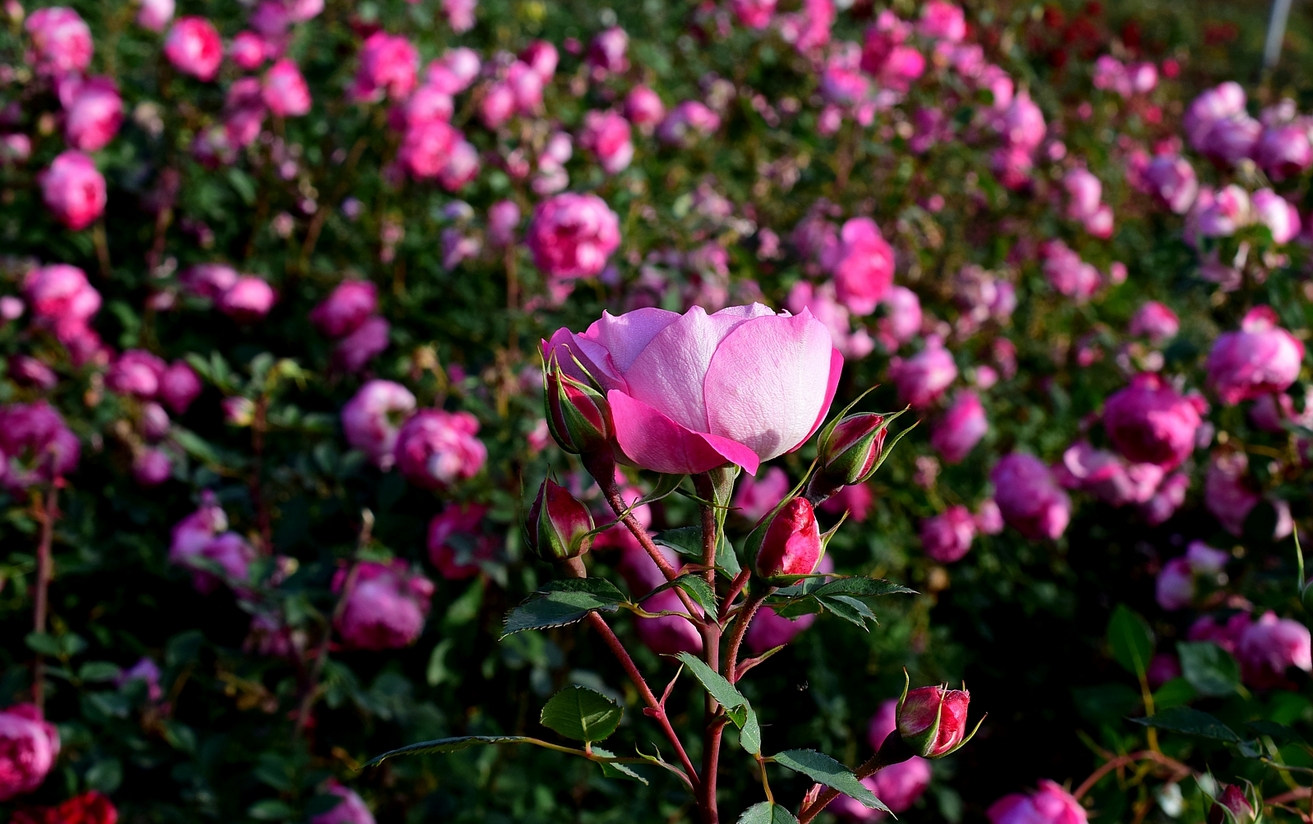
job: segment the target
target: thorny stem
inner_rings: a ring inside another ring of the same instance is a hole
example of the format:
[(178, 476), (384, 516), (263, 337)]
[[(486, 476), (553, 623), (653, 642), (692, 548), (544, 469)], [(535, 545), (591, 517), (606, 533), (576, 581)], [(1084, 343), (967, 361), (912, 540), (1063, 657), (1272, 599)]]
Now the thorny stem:
[[(720, 752), (725, 722), (718, 703), (708, 692), (706, 699), (707, 734), (704, 752), (701, 792), (699, 793), (698, 804), (704, 824), (718, 824), (717, 781)], [(715, 559), (718, 540), (718, 525), (714, 505), (704, 502), (700, 507), (703, 533), (703, 563), (708, 584), (715, 588)], [(707, 616), (702, 626), (704, 660), (713, 672), (721, 673), (721, 628), (715, 616)], [(696, 494), (705, 502), (715, 502), (715, 488), (710, 476), (704, 472), (693, 476)]]
[(744, 588), (749, 580), (751, 574), (749, 570), (743, 570), (733, 580), (723, 600), (718, 618), (723, 625), (729, 614), (734, 601)]
[(741, 645), (747, 630), (755, 615), (773, 589), (768, 587), (761, 592), (749, 596), (744, 606), (737, 616), (735, 625), (730, 637), (730, 642), (727, 655), (725, 677), (732, 683), (737, 682), (743, 673), (739, 671), (738, 658)]
[[(594, 611), (587, 614), (586, 619), (591, 627), (601, 635), (603, 640), (623, 667), (648, 708), (644, 713), (656, 721), (675, 750), (684, 770), (682, 776), (690, 789), (696, 794), (699, 786), (698, 775), (678, 736), (666, 715), (665, 706), (665, 696), (658, 700), (630, 655), (599, 613)], [(582, 560), (575, 558), (563, 565), (569, 577), (584, 578), (587, 574)]]
[[(41, 528), (36, 563), (36, 588), (34, 596), (33, 622), (35, 634), (43, 634), (46, 630), (48, 607), (48, 591), (52, 573), (52, 552), (54, 524), (58, 516), (57, 495), (62, 481), (58, 478), (54, 478), (43, 508), (41, 499), (37, 497), (35, 503), (40, 513)], [(39, 709), (44, 710), (44, 695), (45, 673), (43, 656), (38, 652), (33, 663), (33, 701)]]
[(1114, 770), (1118, 770), (1140, 761), (1148, 760), (1172, 770), (1171, 781), (1179, 781), (1192, 774), (1193, 770), (1186, 765), (1159, 752), (1152, 750), (1144, 750), (1112, 758), (1097, 769), (1073, 791), (1073, 797), (1078, 801), (1096, 785), (1098, 781)]

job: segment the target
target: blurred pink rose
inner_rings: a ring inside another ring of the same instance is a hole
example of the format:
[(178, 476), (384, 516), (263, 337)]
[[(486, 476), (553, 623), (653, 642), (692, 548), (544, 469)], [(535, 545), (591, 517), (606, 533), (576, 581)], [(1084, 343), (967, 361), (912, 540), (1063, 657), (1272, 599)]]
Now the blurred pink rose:
[(624, 113), (627, 119), (645, 133), (649, 134), (654, 126), (663, 120), (665, 113), (665, 108), (658, 94), (646, 86), (640, 85), (634, 87), (627, 95), (624, 102)]
[(1085, 168), (1074, 168), (1063, 177), (1063, 186), (1068, 196), (1066, 214), (1069, 219), (1077, 221), (1085, 221), (1095, 215), (1101, 205), (1102, 187), (1100, 180)]
[(1254, 149), (1255, 160), (1271, 179), (1278, 182), (1301, 174), (1313, 166), (1313, 148), (1310, 144), (1309, 130), (1305, 124), (1288, 124), (1266, 128)]
[(697, 305), (683, 315), (654, 308), (642, 309), (616, 317), (606, 313), (582, 335), (559, 329), (546, 346), (545, 355), (559, 357), (562, 368), (580, 380), (588, 377), (574, 365), (575, 358), (605, 390), (614, 416), (618, 446), (631, 464), (664, 473), (697, 473), (732, 462), (755, 474), (760, 463), (798, 448), (818, 428), (834, 394), (843, 359), (833, 347), (828, 330), (808, 312), (796, 316), (775, 313), (761, 304), (731, 307), (710, 315)]
[(72, 473), (77, 467), (81, 452), (81, 443), (75, 434), (69, 429), (62, 416), (44, 400), (31, 403), (15, 403), (0, 407), (0, 481), (13, 492), (21, 493), (36, 483), (49, 482)]
[(1187, 160), (1178, 156), (1157, 156), (1142, 173), (1144, 183), (1150, 192), (1173, 212), (1177, 214), (1185, 214), (1195, 202), (1199, 192), (1199, 185), (1193, 168)]
[(395, 451), (396, 463), (401, 473), (409, 482), (426, 489), (443, 488), (473, 477), (480, 471), (487, 458), (486, 446), (476, 437), (479, 427), (477, 419), (468, 412), (449, 412), (433, 409), (425, 409), (416, 413), (404, 424), (399, 432)]
[(1175, 338), (1179, 330), (1179, 319), (1171, 309), (1163, 304), (1155, 301), (1145, 301), (1132, 317), (1127, 331), (1132, 335), (1145, 336), (1157, 344)]
[(611, 27), (597, 34), (589, 45), (586, 57), (588, 64), (593, 67), (596, 74), (620, 73), (628, 70), (629, 64), (627, 57), (628, 35), (624, 30), (618, 27)]
[(559, 61), (559, 54), (555, 46), (551, 42), (544, 40), (533, 40), (519, 53), (519, 59), (524, 63), (530, 66), (539, 77), (543, 84), (549, 83), (554, 77)]
[(126, 350), (114, 363), (105, 374), (105, 386), (111, 391), (121, 395), (130, 395), (145, 399), (154, 398), (160, 388), (160, 382), (167, 367), (164, 361), (151, 353), (143, 350)]
[(845, 223), (841, 230), (840, 241), (824, 262), (834, 279), (838, 299), (855, 315), (866, 315), (872, 313), (891, 287), (894, 273), (894, 251), (881, 235), (876, 223), (868, 218), (853, 218)]
[(1037, 148), (1046, 135), (1046, 124), (1041, 110), (1031, 99), (1026, 91), (1015, 96), (1008, 108), (1004, 110), (999, 121), (998, 128), (1006, 144), (1011, 148), (1029, 152)]
[(785, 306), (795, 315), (807, 310), (830, 331), (835, 348), (845, 359), (859, 359), (868, 355), (874, 350), (875, 342), (863, 327), (853, 328), (848, 310), (837, 300), (833, 283), (826, 283), (816, 286), (805, 280), (800, 280), (790, 289)]
[(309, 112), (311, 107), (311, 98), (308, 85), (294, 61), (286, 58), (277, 61), (265, 74), (262, 93), (264, 102), (276, 116), (286, 117), (303, 115)]
[(142, 0), (141, 6), (138, 12), (136, 20), (138, 25), (155, 32), (163, 32), (175, 13), (175, 0)]
[(1263, 189), (1254, 193), (1251, 200), (1255, 223), (1268, 227), (1276, 244), (1286, 244), (1298, 236), (1301, 226), (1301, 220), (1298, 212), (1293, 204), (1270, 189)]
[(777, 0), (730, 0), (730, 8), (741, 25), (748, 28), (761, 30), (768, 27), (775, 12)]
[(199, 378), (190, 365), (183, 361), (176, 361), (164, 371), (159, 380), (159, 398), (177, 415), (185, 413), (202, 389)]
[(84, 152), (94, 152), (106, 146), (118, 132), (123, 118), (123, 105), (115, 84), (110, 78), (94, 77), (77, 84), (65, 109), (65, 136), (71, 148)]
[(1202, 422), (1197, 402), (1181, 395), (1157, 374), (1143, 373), (1135, 376), (1129, 386), (1113, 394), (1106, 401), (1102, 419), (1110, 439), (1118, 451), (1130, 461), (1138, 463), (1154, 463), (1169, 471), (1180, 464), (1193, 453), (1197, 431)]
[(259, 67), (267, 57), (265, 43), (259, 35), (253, 32), (245, 31), (238, 33), (234, 38), (229, 49), (229, 53), (233, 61), (239, 68), (250, 71)]
[(900, 402), (918, 409), (928, 407), (936, 401), (957, 377), (958, 371), (952, 355), (937, 337), (931, 336), (926, 339), (926, 347), (914, 356), (905, 359), (895, 358), (891, 361), (888, 371), (889, 379), (896, 385)]
[(930, 0), (921, 8), (921, 16), (917, 27), (920, 34), (925, 37), (957, 42), (966, 38), (966, 24), (963, 9), (956, 4), (942, 0)]
[[(895, 815), (911, 808), (929, 786), (932, 774), (931, 762), (917, 755), (889, 766), (862, 781)], [(872, 749), (878, 751), (884, 741), (896, 728), (896, 699), (883, 702), (868, 724), (867, 742)], [(840, 796), (826, 809), (844, 820), (863, 822), (876, 821), (885, 818), (884, 812), (872, 810), (845, 796)]]
[(591, 194), (564, 193), (539, 203), (535, 209), (526, 232), (525, 242), (533, 255), (535, 265), (545, 274), (553, 278), (570, 279), (595, 276), (601, 273), (610, 254), (618, 248), (620, 241), (618, 217), (601, 198)]
[[(703, 637), (689, 620), (678, 615), (664, 615), (653, 618), (640, 617), (635, 619), (634, 626), (641, 642), (657, 655), (673, 655), (684, 651), (698, 656), (703, 648)], [(686, 612), (685, 606), (673, 590), (665, 590), (640, 601), (641, 608), (652, 613), (667, 611)]]
[(1005, 521), (1031, 540), (1056, 539), (1062, 535), (1070, 519), (1071, 505), (1069, 497), (1057, 484), (1048, 466), (1034, 456), (1014, 451), (997, 462), (989, 477), (995, 488), (995, 500)]
[(604, 171), (610, 174), (616, 174), (628, 167), (633, 157), (634, 149), (631, 138), (629, 121), (616, 112), (589, 111), (585, 114), (583, 130), (579, 138), (581, 146), (595, 155)]
[(1292, 666), (1305, 671), (1313, 671), (1313, 653), (1309, 629), (1302, 623), (1289, 619), (1280, 619), (1270, 610), (1242, 631), (1234, 652), (1241, 663), (1243, 679), (1250, 686), (1260, 688), (1274, 687), (1286, 683), (1285, 671)]
[(86, 228), (103, 213), (107, 200), (105, 181), (90, 157), (77, 150), (67, 150), (57, 156), (49, 168), (38, 174), (38, 181), (41, 186), (44, 202), (58, 220), (70, 229), (76, 231)]
[(1150, 499), (1140, 505), (1140, 511), (1150, 525), (1159, 525), (1169, 520), (1184, 503), (1189, 484), (1189, 476), (1182, 472), (1178, 472), (1171, 475), (1164, 480)]
[(491, 561), (496, 554), (498, 541), (483, 521), (488, 511), (488, 506), (451, 503), (431, 519), (428, 530), (427, 545), (430, 561), (446, 580), (464, 580), (477, 575), (481, 569), (481, 562)]
[(360, 64), (352, 90), (356, 98), (363, 101), (377, 101), (385, 96), (397, 100), (404, 99), (416, 85), (418, 70), (418, 54), (413, 45), (403, 36), (395, 36), (380, 31), (371, 35), (364, 41), (360, 53)]
[(468, 31), (475, 26), (475, 13), (479, 0), (442, 0), (442, 9), (453, 32), (460, 34)]
[(922, 520), (920, 527), (920, 538), (923, 550), (928, 557), (939, 563), (948, 564), (962, 559), (969, 551), (976, 532), (974, 520), (966, 506), (954, 505), (941, 514)]
[(1080, 258), (1079, 254), (1060, 240), (1046, 240), (1041, 245), (1040, 249), (1045, 277), (1055, 290), (1079, 303), (1083, 303), (1093, 295), (1101, 285), (1101, 278), (1097, 269)]
[(148, 488), (157, 486), (168, 480), (172, 472), (172, 461), (167, 452), (154, 447), (141, 450), (134, 458), (132, 466), (133, 478), (138, 485)]
[(776, 647), (786, 645), (814, 623), (816, 616), (812, 614), (805, 614), (792, 619), (779, 616), (772, 607), (765, 606), (756, 613), (744, 636), (744, 642), (753, 653), (758, 655)]
[(1285, 391), (1298, 378), (1304, 355), (1304, 343), (1277, 325), (1278, 317), (1271, 307), (1259, 306), (1250, 310), (1243, 319), (1240, 330), (1223, 334), (1216, 340), (1206, 362), (1209, 385), (1225, 405), (1232, 405), (1270, 393)]
[(742, 518), (754, 524), (760, 520), (785, 498), (791, 487), (788, 477), (784, 470), (777, 467), (771, 467), (759, 479), (748, 476), (741, 479), (732, 502)]
[(91, 32), (84, 20), (71, 8), (59, 6), (37, 9), (27, 18), (24, 28), (31, 37), (32, 51), (28, 58), (39, 74), (60, 78), (85, 71), (90, 64), (95, 49)]
[(1233, 117), (1243, 115), (1245, 111), (1246, 97), (1242, 87), (1237, 83), (1228, 81), (1197, 96), (1190, 106), (1183, 120), (1183, 129), (1191, 146), (1197, 150), (1204, 151), (1209, 134), (1218, 123)]
[(362, 798), (354, 791), (331, 780), (325, 790), (329, 794), (338, 796), (341, 800), (337, 805), (325, 812), (311, 818), (311, 824), (375, 824), (375, 818)]
[(414, 643), (421, 634), (435, 588), (428, 578), (411, 572), (405, 562), (398, 559), (388, 563), (364, 561), (357, 564), (353, 574), (344, 569), (339, 570), (333, 581), (333, 592), (343, 591), (344, 607), (333, 624), (347, 648), (376, 651), (401, 648)]
[(395, 449), (401, 421), (415, 408), (416, 400), (410, 391), (399, 384), (384, 380), (372, 380), (365, 383), (344, 406), (341, 413), (343, 430), (349, 446), (364, 453), (373, 465), (384, 471), (390, 469), (395, 460)]
[(223, 56), (223, 45), (217, 30), (206, 18), (195, 16), (181, 17), (172, 25), (166, 38), (163, 51), (168, 60), (180, 71), (204, 81), (211, 81), (218, 72)]
[(1077, 800), (1060, 786), (1052, 781), (1041, 779), (1037, 790), (1028, 794), (1013, 794), (1005, 796), (989, 807), (986, 814), (992, 824), (1087, 824), (1088, 818), (1086, 812)]
[(920, 332), (923, 321), (923, 314), (919, 298), (914, 291), (901, 286), (892, 285), (880, 301), (885, 307), (885, 314), (877, 322), (881, 343), (890, 351), (896, 351), (900, 346), (913, 340)]
[(217, 304), (220, 311), (240, 323), (253, 323), (264, 318), (272, 307), (276, 299), (273, 288), (261, 278), (251, 275), (242, 275), (220, 296)]
[(15, 704), (0, 711), (0, 802), (5, 802), (38, 789), (52, 768), (60, 750), (60, 737), (55, 727), (44, 720), (41, 710), (33, 704)]
[(706, 136), (714, 133), (719, 129), (721, 121), (719, 115), (701, 102), (687, 100), (680, 103), (664, 117), (656, 132), (658, 139), (665, 143), (679, 144), (696, 135)]
[(977, 394), (969, 390), (962, 390), (955, 395), (952, 405), (934, 425), (930, 439), (931, 445), (948, 464), (961, 463), (989, 429), (984, 408)]
[(1260, 496), (1247, 476), (1248, 459), (1244, 452), (1230, 452), (1214, 454), (1205, 476), (1204, 489), (1205, 505), (1227, 531), (1236, 536), (1241, 535), (1248, 515), (1260, 501)]
[(340, 338), (357, 330), (378, 308), (376, 284), (368, 281), (354, 280), (344, 280), (322, 301), (310, 312), (309, 319), (322, 334), (331, 338)]

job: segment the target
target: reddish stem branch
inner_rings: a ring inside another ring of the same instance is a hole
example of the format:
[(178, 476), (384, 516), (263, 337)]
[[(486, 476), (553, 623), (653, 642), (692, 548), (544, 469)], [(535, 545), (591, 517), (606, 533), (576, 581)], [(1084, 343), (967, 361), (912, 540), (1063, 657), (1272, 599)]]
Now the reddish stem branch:
[(743, 674), (739, 671), (738, 660), (740, 649), (749, 625), (770, 593), (769, 588), (758, 594), (751, 595), (738, 615), (731, 636), (726, 660), (725, 677), (732, 683), (736, 683)]
[[(58, 491), (61, 482), (60, 478), (54, 478), (44, 504), (38, 498), (37, 505), (40, 513), (41, 527), (36, 562), (36, 584), (34, 596), (33, 623), (35, 633), (42, 634), (46, 631), (48, 611), (48, 593), (53, 564), (52, 555), (54, 525), (58, 515), (57, 505)], [(38, 708), (44, 710), (45, 669), (43, 656), (38, 652), (33, 663), (33, 700)]]
[[(698, 801), (703, 824), (718, 824), (717, 783), (720, 751), (726, 720), (721, 713), (719, 703), (708, 693), (705, 702), (707, 723), (701, 786)], [(715, 590), (715, 563), (718, 537), (718, 525), (714, 505), (705, 502), (700, 508), (703, 534), (703, 561), (707, 583)], [(721, 673), (721, 629), (716, 616), (706, 615), (702, 627), (704, 661), (713, 672)], [(702, 501), (715, 502), (715, 485), (707, 473), (693, 475), (695, 490)]]
[[(854, 772), (859, 780), (874, 774), (886, 766), (903, 761), (912, 755), (909, 749), (904, 756), (901, 751), (890, 753), (883, 753), (886, 747), (882, 746), (881, 750), (873, 755)], [(798, 817), (799, 824), (807, 824), (824, 810), (826, 806), (841, 794), (838, 790), (827, 788), (816, 796), (814, 801), (802, 809)], [(897, 739), (897, 743), (889, 745), (891, 750), (902, 750), (907, 748), (896, 735), (890, 735), (889, 740)], [(814, 794), (821, 785), (816, 785), (808, 795)]]
[(1074, 798), (1078, 801), (1095, 786), (1095, 784), (1109, 773), (1139, 761), (1150, 760), (1172, 771), (1172, 781), (1178, 781), (1192, 774), (1193, 770), (1184, 764), (1153, 750), (1143, 750), (1110, 759), (1093, 772), (1073, 793)]

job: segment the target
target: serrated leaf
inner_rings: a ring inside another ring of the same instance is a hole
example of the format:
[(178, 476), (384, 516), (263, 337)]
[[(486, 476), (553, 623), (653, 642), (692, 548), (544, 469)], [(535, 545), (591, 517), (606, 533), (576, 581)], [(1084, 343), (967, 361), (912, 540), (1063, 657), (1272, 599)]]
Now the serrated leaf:
[[(683, 556), (701, 561), (703, 557), (703, 543), (701, 527), (682, 527), (663, 531), (652, 538), (656, 544), (673, 550)], [(716, 564), (718, 571), (731, 578), (741, 573), (741, 566), (731, 543), (721, 534), (717, 545)]]
[(377, 766), (386, 760), (397, 756), (453, 753), (475, 745), (516, 744), (530, 742), (529, 738), (522, 736), (463, 736), (421, 742), (386, 752), (365, 763), (362, 768)]
[(626, 600), (617, 588), (609, 582), (598, 578), (556, 580), (531, 595), (522, 603), (508, 613), (501, 638), (523, 631), (570, 625), (581, 620), (591, 611), (613, 612)]
[(804, 774), (816, 782), (832, 788), (856, 800), (868, 808), (888, 812), (888, 808), (845, 766), (828, 755), (810, 749), (798, 749), (781, 752), (773, 757), (774, 762), (791, 770)]
[(1113, 612), (1108, 625), (1107, 636), (1113, 657), (1125, 669), (1140, 678), (1145, 676), (1154, 648), (1152, 631), (1144, 619), (1125, 605), (1119, 604)]
[(602, 741), (614, 733), (623, 715), (623, 709), (608, 697), (597, 691), (578, 685), (571, 685), (556, 693), (545, 705), (540, 716), (541, 724), (565, 737), (586, 742)]
[(1154, 728), (1234, 743), (1241, 741), (1240, 736), (1219, 720), (1210, 714), (1188, 707), (1181, 706), (1166, 710), (1151, 717), (1130, 719), (1135, 723)]
[(745, 717), (744, 722), (740, 727), (739, 745), (751, 755), (759, 755), (761, 751), (761, 729), (757, 715), (750, 705), (745, 705)]
[[(605, 777), (632, 780), (648, 786), (648, 780), (625, 764), (621, 763), (598, 762)], [(591, 751), (596, 755), (607, 758), (614, 758), (615, 754), (602, 748), (594, 746)]]
[(718, 612), (719, 606), (714, 589), (707, 581), (698, 574), (690, 573), (679, 577), (656, 588), (647, 597), (662, 591), (677, 587), (685, 591), (696, 604), (709, 614), (714, 615)]
[(1205, 642), (1179, 642), (1177, 646), (1183, 677), (1201, 695), (1212, 697), (1223, 697), (1235, 693), (1240, 684), (1240, 671), (1237, 660), (1215, 643)]
[(823, 583), (816, 589), (814, 594), (819, 597), (835, 595), (845, 595), (863, 598), (876, 597), (892, 594), (918, 594), (915, 590), (886, 580), (859, 576), (835, 578)]
[(747, 705), (747, 700), (738, 689), (725, 678), (713, 670), (704, 662), (688, 652), (681, 652), (674, 656), (678, 660), (698, 679), (715, 700), (730, 710)]
[(879, 624), (874, 614), (866, 604), (856, 598), (849, 596), (840, 595), (827, 597), (818, 597), (817, 601), (828, 611), (862, 628), (867, 631), (867, 620)]
[(737, 824), (797, 824), (797, 820), (789, 810), (779, 805), (769, 802), (761, 802), (748, 809), (739, 818)]

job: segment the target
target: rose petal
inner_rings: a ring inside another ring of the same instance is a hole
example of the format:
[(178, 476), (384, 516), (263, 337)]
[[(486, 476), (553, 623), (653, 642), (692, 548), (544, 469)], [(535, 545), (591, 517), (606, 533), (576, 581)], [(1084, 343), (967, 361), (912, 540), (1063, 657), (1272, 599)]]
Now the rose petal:
[(624, 455), (636, 466), (668, 474), (692, 474), (706, 471), (730, 463), (738, 464), (754, 476), (759, 466), (757, 455), (746, 446), (725, 438), (691, 431), (650, 406), (621, 392), (612, 390), (607, 395), (616, 428), (616, 439)]

